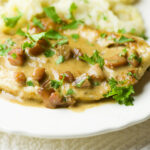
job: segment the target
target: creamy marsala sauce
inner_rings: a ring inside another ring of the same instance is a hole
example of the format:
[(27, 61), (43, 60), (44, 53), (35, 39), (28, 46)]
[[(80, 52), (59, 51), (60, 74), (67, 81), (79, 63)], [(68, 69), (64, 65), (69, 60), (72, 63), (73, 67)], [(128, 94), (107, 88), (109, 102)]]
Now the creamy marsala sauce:
[[(82, 106), (89, 107), (99, 104), (98, 101), (97, 103), (89, 104), (93, 101), (97, 101), (106, 97), (110, 97), (116, 95), (120, 96), (120, 100), (116, 99), (120, 104), (131, 104), (132, 97), (126, 94), (129, 89), (132, 95), (132, 87), (143, 75), (146, 70), (150, 65), (150, 48), (143, 39), (128, 35), (124, 35), (99, 31), (79, 24), (76, 29), (63, 29), (58, 25), (54, 24), (49, 18), (40, 19), (44, 27), (44, 29), (35, 26), (31, 23), (29, 31), (23, 30), (26, 34), (25, 36), (19, 35), (10, 35), (2, 34), (0, 35), (1, 43), (7, 47), (8, 52), (0, 56), (0, 88), (4, 91), (22, 99), (24, 104), (34, 104), (34, 101), (39, 102), (35, 105), (44, 105), (49, 108), (64, 107), (72, 106), (78, 102), (82, 102)], [(123, 93), (122, 96), (115, 92), (121, 89)], [(122, 99), (124, 92), (128, 98)], [(108, 94), (111, 90), (116, 90), (112, 95), (112, 93)], [(9, 37), (14, 43), (8, 42)], [(116, 84), (111, 87), (111, 81)], [(112, 88), (118, 88), (117, 90)]]

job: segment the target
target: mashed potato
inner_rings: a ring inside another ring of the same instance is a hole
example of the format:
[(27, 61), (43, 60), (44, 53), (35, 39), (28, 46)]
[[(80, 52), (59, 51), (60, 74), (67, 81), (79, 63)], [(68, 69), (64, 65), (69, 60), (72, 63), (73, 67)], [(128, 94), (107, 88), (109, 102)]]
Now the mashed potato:
[[(23, 26), (23, 25), (27, 23), (27, 21), (32, 19), (33, 16), (43, 13), (43, 7), (50, 6), (55, 6), (57, 12), (61, 17), (66, 18), (68, 17), (69, 12), (69, 8), (73, 1), (74, 2), (75, 2), (78, 8), (77, 9), (74, 15), (76, 19), (82, 19), (87, 25), (104, 30), (109, 31), (116, 31), (116, 32), (120, 29), (125, 28), (128, 32), (132, 30), (133, 28), (136, 30), (137, 34), (141, 34), (144, 30), (144, 24), (142, 19), (141, 16), (138, 11), (134, 6), (128, 4), (133, 2), (137, 0), (22, 0), (24, 1), (16, 0), (0, 0), (0, 16), (4, 15), (8, 17), (16, 16), (18, 13), (18, 9), (23, 15), (15, 28), (16, 29)], [(4, 24), (3, 19), (0, 19), (0, 29), (5, 32), (9, 32), (12, 31), (11, 28), (6, 27)]]

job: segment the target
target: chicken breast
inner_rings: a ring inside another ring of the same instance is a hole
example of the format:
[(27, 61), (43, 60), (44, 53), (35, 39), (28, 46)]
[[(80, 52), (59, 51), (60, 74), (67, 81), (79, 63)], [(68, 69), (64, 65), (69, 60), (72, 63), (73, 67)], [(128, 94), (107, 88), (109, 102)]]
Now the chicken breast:
[[(31, 25), (28, 36), (12, 35), (14, 36), (1, 34), (0, 38), (2, 42), (1, 46), (0, 67), (0, 86), (1, 90), (5, 91), (21, 98), (33, 100), (41, 102), (43, 101), (46, 106), (50, 108), (60, 107), (64, 107), (72, 105), (77, 101), (91, 101), (103, 99), (104, 97), (108, 97), (108, 93), (112, 96), (109, 92), (114, 88), (110, 84), (111, 79), (112, 80), (118, 83), (118, 87), (129, 87), (135, 84), (140, 80), (144, 73), (150, 65), (150, 48), (146, 42), (143, 39), (129, 35), (124, 34), (110, 33), (93, 29), (83, 25), (79, 25), (77, 29), (67, 29), (63, 30), (56, 27), (54, 23), (47, 18), (45, 18), (45, 30), (39, 28)], [(34, 38), (32, 42), (30, 36)], [(12, 39), (10, 44), (10, 38)], [(3, 49), (5, 44), (5, 50)], [(44, 34), (48, 32), (48, 34)]]

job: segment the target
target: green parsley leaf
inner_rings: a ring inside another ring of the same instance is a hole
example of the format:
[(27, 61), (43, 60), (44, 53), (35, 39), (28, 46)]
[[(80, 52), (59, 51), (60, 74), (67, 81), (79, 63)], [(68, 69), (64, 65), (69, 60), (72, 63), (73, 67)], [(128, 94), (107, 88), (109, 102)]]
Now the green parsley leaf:
[(40, 20), (36, 17), (34, 17), (32, 21), (33, 21), (33, 25), (39, 27), (39, 28), (44, 29), (44, 27)]
[(32, 81), (28, 81), (25, 83), (29, 86), (34, 86), (34, 85)]
[(34, 40), (36, 42), (43, 38), (45, 38), (47, 33), (46, 32), (42, 32), (40, 33), (31, 35), (27, 35), (31, 37), (28, 38), (33, 38), (30, 40)]
[(128, 72), (127, 75), (130, 76), (135, 77), (133, 78), (137, 79), (137, 77), (136, 73)]
[(76, 41), (80, 38), (79, 34), (72, 34), (71, 36), (74, 41)]
[(125, 28), (121, 28), (123, 29), (119, 29), (118, 32), (118, 33), (125, 34), (126, 32)]
[(56, 40), (63, 39), (67, 38), (66, 37), (60, 34), (56, 31), (55, 30), (51, 30), (49, 31), (45, 34), (45, 36), (46, 38)]
[(51, 80), (51, 87), (55, 88), (53, 89), (58, 89), (59, 87), (63, 85), (64, 77), (65, 79), (65, 75), (64, 73), (62, 80), (59, 81), (55, 80)]
[(73, 2), (70, 6), (69, 10), (70, 14), (69, 15), (69, 19), (73, 19), (74, 20), (75, 19), (73, 13), (77, 8), (77, 5)]
[(18, 29), (16, 33), (17, 35), (24, 36), (26, 37), (26, 33), (21, 29)]
[(84, 82), (85, 82), (86, 78), (80, 81), (80, 82), (76, 84), (76, 87), (80, 88)]
[(137, 55), (133, 53), (133, 55), (132, 53), (128, 59), (130, 60), (134, 59), (138, 61), (140, 64), (142, 62), (142, 58), (137, 56)]
[(65, 58), (64, 60), (64, 56), (59, 56), (57, 60), (56, 59), (56, 64), (60, 64), (64, 62)]
[(66, 95), (73, 95), (74, 93), (73, 89), (69, 89), (69, 91), (68, 89)]
[(102, 33), (100, 34), (101, 38), (104, 38), (108, 35), (106, 33)]
[(6, 40), (6, 44), (9, 46), (14, 46), (15, 44), (14, 40), (13, 42), (11, 38), (9, 38)]
[(2, 17), (4, 21), (5, 25), (6, 26), (11, 28), (15, 27), (22, 15), (21, 12), (18, 16), (12, 17), (7, 17), (3, 15)]
[(55, 52), (49, 49), (45, 51), (44, 54), (46, 57), (52, 57), (55, 53)]
[(57, 15), (55, 8), (56, 7), (51, 6), (53, 7), (48, 7), (44, 8), (44, 11), (49, 18), (50, 18), (56, 23), (60, 24), (62, 22), (61, 18)]
[(59, 81), (55, 80), (51, 80), (51, 87), (55, 88), (53, 89), (57, 89), (63, 84)]
[(115, 39), (114, 40), (115, 42), (120, 44), (128, 42), (134, 42), (135, 40), (131, 38), (128, 38), (124, 36), (121, 36), (119, 40)]
[(22, 45), (22, 49), (25, 50), (26, 48), (30, 48), (34, 47), (34, 43), (30, 43), (26, 41), (26, 43), (25, 41)]
[(98, 63), (101, 68), (103, 68), (104, 63), (104, 59), (100, 56), (99, 55), (98, 51), (95, 51), (93, 55), (90, 57), (86, 54), (82, 55), (84, 56), (79, 56), (79, 58), (89, 63), (90, 64), (94, 65), (94, 64)]
[(0, 44), (0, 56), (6, 56), (6, 55), (11, 49), (11, 48), (4, 44)]
[(79, 20), (75, 20), (70, 23), (62, 26), (63, 31), (64, 30), (71, 29), (77, 29), (80, 24), (83, 24), (83, 21)]
[(126, 55), (127, 53), (127, 49), (125, 47), (119, 55), (120, 57), (121, 55), (121, 57)]
[(116, 81), (114, 81), (116, 80), (112, 78), (109, 82), (111, 89), (108, 93), (104, 95), (106, 98), (113, 97), (114, 100), (120, 104), (125, 104), (126, 106), (133, 105), (134, 97), (133, 99), (132, 94), (134, 94), (134, 89), (132, 85), (126, 86), (121, 86), (123, 87), (117, 86), (118, 82)]
[(16, 59), (17, 57), (16, 53), (12, 53), (11, 55), (13, 59)]

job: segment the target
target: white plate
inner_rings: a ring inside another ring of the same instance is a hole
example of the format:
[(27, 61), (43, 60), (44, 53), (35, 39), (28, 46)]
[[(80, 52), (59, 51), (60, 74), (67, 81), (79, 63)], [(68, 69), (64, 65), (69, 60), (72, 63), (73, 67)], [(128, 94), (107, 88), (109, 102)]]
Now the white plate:
[[(150, 116), (150, 72), (145, 75), (143, 79), (138, 86), (140, 93), (135, 97), (135, 101), (134, 106), (131, 107), (121, 106), (117, 104), (106, 104), (96, 107), (92, 108), (80, 113), (77, 113), (67, 109), (60, 109), (52, 110), (43, 108), (27, 107), (5, 101), (6, 100), (0, 100), (0, 130), (12, 133), (17, 133), (32, 136), (38, 137), (55, 138), (66, 138), (85, 137), (104, 133), (121, 129), (148, 119)], [(150, 28), (150, 10), (149, 8), (150, 4), (150, 0), (141, 0), (141, 4), (138, 6), (142, 13), (145, 18), (145, 22), (148, 30), (148, 24)], [(147, 32), (150, 33), (150, 30)]]

